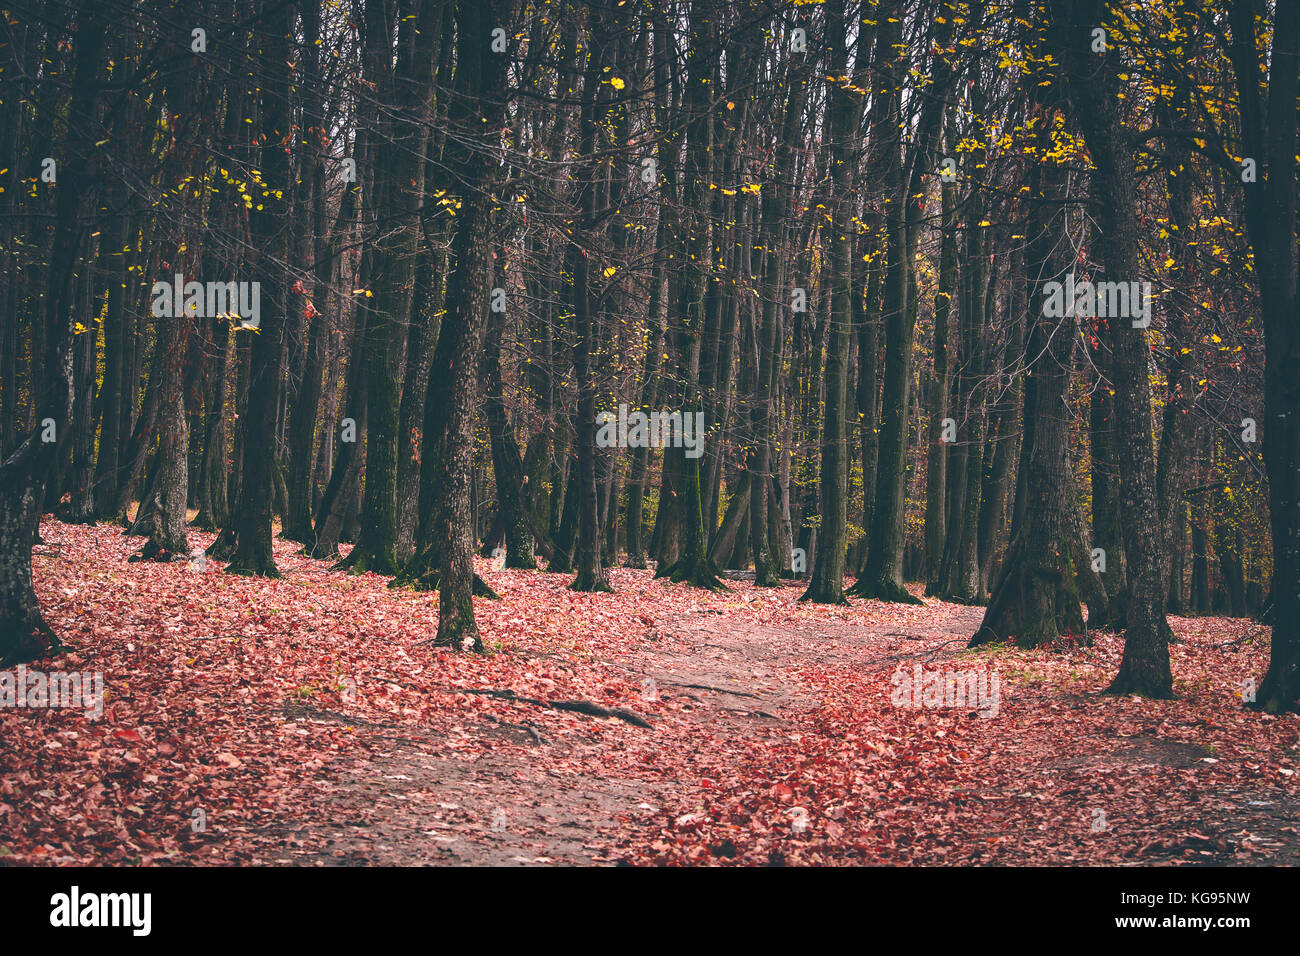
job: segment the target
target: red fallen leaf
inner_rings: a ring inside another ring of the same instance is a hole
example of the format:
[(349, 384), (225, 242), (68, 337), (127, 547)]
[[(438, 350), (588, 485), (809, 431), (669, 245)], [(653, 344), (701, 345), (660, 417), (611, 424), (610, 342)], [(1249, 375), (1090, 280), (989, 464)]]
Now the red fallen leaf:
[(113, 736), (131, 743), (143, 743), (143, 739), (135, 729), (120, 729), (115, 731)]
[(224, 752), (216, 754), (216, 760), (220, 763), (232, 768), (236, 768), (243, 765), (242, 761), (233, 754)]
[[(42, 530), (79, 560), (39, 563), (34, 572), (56, 628), (78, 636), (90, 654), (81, 668), (111, 670), (131, 692), (110, 701), (98, 725), (71, 711), (51, 712), (39, 729), (25, 713), (0, 711), (0, 800), (32, 817), (25, 834), (0, 806), (5, 845), (24, 864), (65, 856), (84, 863), (284, 862), (287, 846), (321, 855), (321, 823), (354, 818), (356, 810), (314, 787), (322, 772), (366, 763), (393, 743), (366, 728), (387, 723), (434, 730), (458, 760), (497, 750), (516, 766), (498, 801), (509, 809), (556, 773), (602, 774), (646, 785), (646, 804), (583, 844), (627, 863), (822, 864), (1165, 862), (1194, 853), (1217, 862), (1276, 861), (1274, 842), (1179, 842), (1188, 832), (1215, 838), (1247, 797), (1277, 801), (1288, 770), (1296, 769), (1295, 718), (1264, 718), (1241, 710), (1240, 674), (1264, 672), (1267, 643), (1244, 641), (1253, 625), (1221, 618), (1170, 619), (1182, 642), (1172, 650), (1174, 671), (1187, 695), (1153, 710), (1132, 699), (1092, 699), (1118, 665), (1123, 638), (1102, 634), (1089, 652), (1068, 648), (1045, 656), (1008, 648), (997, 652), (1006, 698), (996, 721), (943, 710), (892, 707), (894, 656), (916, 639), (935, 647), (974, 632), (982, 611), (933, 601), (920, 608), (859, 601), (847, 612), (799, 604), (797, 587), (760, 595), (744, 581), (729, 595), (707, 596), (653, 582), (651, 572), (611, 569), (617, 593), (595, 597), (567, 592), (567, 582), (523, 571), (492, 572), (486, 559), (475, 559), (504, 600), (480, 609), (480, 626), (504, 651), (484, 659), (424, 651), (431, 615), (427, 599), (388, 589), (382, 576), (345, 577), (276, 540), (276, 556), (285, 580), (228, 579), (175, 564), (126, 564), (137, 542), (50, 520)], [(642, 700), (641, 676), (676, 672), (679, 679), (755, 693), (782, 724), (729, 715), (738, 702), (704, 693), (686, 716), (673, 700), (658, 704), (655, 733), (452, 690), (492, 687), (525, 696), (606, 701), (623, 708)], [(502, 738), (496, 721), (533, 725), (548, 740), (589, 733), (603, 744), (583, 754)], [(231, 806), (220, 845), (202, 843), (190, 828), (190, 807)], [(1166, 765), (1148, 753), (1153, 743), (1214, 745), (1219, 761)], [(678, 655), (721, 639), (728, 653), (694, 677)], [(1105, 773), (1109, 789), (1092, 797), (1093, 766), (1143, 766), (1142, 776)], [(261, 834), (272, 820), (302, 828), (285, 846)], [(797, 832), (787, 814), (792, 803), (806, 806), (818, 824)], [(314, 720), (313, 710), (337, 711), (358, 723), (339, 727)], [(377, 656), (365, 638), (378, 626), (395, 641)], [(1104, 807), (1110, 831), (1090, 834), (1091, 808)], [(131, 842), (106, 850), (96, 839), (123, 831)], [(659, 623), (663, 637), (647, 645), (643, 617)], [(235, 756), (251, 773), (238, 775), (217, 754)], [(116, 575), (112, 589), (94, 582), (106, 566)], [(808, 646), (809, 628), (825, 628), (828, 640)], [(1261, 820), (1261, 838), (1287, 832)], [(604, 660), (632, 665), (616, 678)], [(171, 805), (178, 789), (192, 798), (182, 808)], [(108, 772), (112, 786), (85, 787)]]

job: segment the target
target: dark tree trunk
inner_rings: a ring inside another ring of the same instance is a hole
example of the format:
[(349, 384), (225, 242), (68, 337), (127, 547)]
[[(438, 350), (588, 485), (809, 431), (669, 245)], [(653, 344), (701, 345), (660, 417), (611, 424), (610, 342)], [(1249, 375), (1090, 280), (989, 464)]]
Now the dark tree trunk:
[[(1065, 168), (1049, 161), (1033, 163), (1030, 201), (1035, 203), (1028, 230), (1030, 245), (1027, 258), (1034, 287), (1028, 298), (1028, 373), (1034, 385), (1025, 391), (1033, 403), (1025, 405), (1024, 420), (1032, 422), (1032, 438), (1026, 461), (1027, 469), (1025, 515), (1003, 563), (981, 626), (970, 640), (969, 646), (1013, 640), (1021, 647), (1033, 648), (1052, 644), (1063, 638), (1078, 638), (1085, 630), (1076, 582), (1077, 530), (1074, 522), (1069, 447), (1070, 414), (1065, 400), (1069, 386), (1077, 320), (1072, 307), (1058, 317), (1046, 315), (1044, 284), (1062, 280), (1074, 263), (1061, 261), (1056, 238), (1064, 230), (1064, 210), (1058, 201), (1065, 195)], [(1035, 112), (1040, 118), (1036, 149), (1041, 156), (1052, 150), (1051, 124), (1042, 118), (1056, 113), (1056, 100), (1039, 98)]]
[(597, 102), (604, 99), (600, 79), (607, 46), (607, 30), (602, 9), (598, 6), (591, 11), (591, 42), (583, 85), (578, 152), (578, 218), (570, 224), (567, 271), (572, 277), (573, 334), (573, 358), (578, 397), (573, 425), (576, 451), (576, 474), (569, 479), (577, 482), (577, 510), (578, 524), (575, 556), (576, 576), (570, 589), (590, 592), (611, 590), (602, 562), (596, 458), (596, 384), (593, 378), (593, 357), (600, 347), (599, 319), (593, 309), (587, 247), (594, 245), (596, 223), (597, 165), (596, 147), (597, 125), (605, 116), (598, 117)]
[[(663, 351), (663, 333), (665, 312), (663, 262), (663, 243), (666, 231), (661, 222), (656, 229), (656, 261), (647, 316), (650, 327), (642, 381), (640, 408), (644, 414), (653, 411), (658, 400), (661, 376), (660, 369)], [(626, 484), (627, 493), (625, 526), (626, 530), (626, 567), (643, 569), (647, 567), (647, 558), (644, 540), (644, 499), (650, 471), (651, 449), (644, 445), (633, 450), (631, 468)]]
[[(1114, 361), (1116, 424), (1125, 438), (1118, 443), (1124, 540), (1129, 590), (1123, 658), (1119, 673), (1107, 691), (1168, 699), (1173, 693), (1164, 609), (1166, 585), (1164, 536), (1159, 515), (1152, 446), (1151, 399), (1146, 332), (1127, 318), (1111, 318), (1107, 323)], [(1092, 195), (1098, 202), (1099, 246), (1107, 277), (1117, 281), (1133, 281), (1139, 275), (1136, 194), (1133, 146), (1125, 133), (1117, 105), (1115, 85), (1122, 68), (1115, 50), (1101, 56), (1090, 51), (1090, 31), (1108, 13), (1100, 0), (1072, 0), (1068, 15), (1054, 23), (1053, 38), (1066, 73), (1073, 114), (1084, 134), (1093, 163)]]
[[(706, 12), (704, 0), (692, 0), (690, 16), (690, 35), (694, 53), (690, 60), (683, 106), (688, 138), (684, 176), (686, 207), (683, 226), (675, 226), (675, 249), (686, 270), (672, 322), (681, 375), (680, 408), (684, 416), (702, 409), (700, 390), (700, 350), (710, 259), (709, 221), (700, 213), (707, 207), (708, 179), (711, 167), (712, 123), (709, 116), (708, 63), (715, 54), (717, 21)], [(681, 549), (674, 563), (659, 565), (655, 575), (717, 591), (725, 589), (708, 560), (701, 483), (700, 459), (688, 457), (685, 447), (665, 449), (665, 471), (672, 470), (677, 512), (681, 521)]]
[(195, 527), (209, 532), (226, 526), (230, 519), (227, 477), (227, 435), (224, 412), (227, 399), (227, 378), (230, 330), (228, 322), (223, 318), (210, 319), (211, 337), (209, 341), (215, 354), (210, 357), (211, 371), (206, 390), (202, 456), (200, 460), (200, 482), (199, 512), (194, 522)]
[(951, 419), (955, 429), (955, 421), (950, 404), (950, 369), (948, 339), (948, 328), (953, 293), (956, 289), (957, 257), (957, 241), (955, 216), (956, 182), (946, 182), (941, 186), (942, 224), (939, 282), (934, 307), (934, 339), (933, 348), (934, 378), (931, 396), (928, 448), (925, 525), (925, 558), (927, 578), (927, 594), (936, 593), (946, 535), (946, 497), (949, 448), (955, 435), (945, 435), (945, 419)]
[(439, 36), (437, 3), (411, 0), (411, 13), (398, 18), (398, 55), (395, 69), (392, 65), (390, 37), (396, 9), (384, 0), (366, 0), (367, 71), (381, 99), (390, 104), (389, 119), (381, 119), (372, 134), (377, 159), (375, 263), (372, 270), (373, 304), (366, 314), (367, 414), (365, 489), (358, 543), (338, 566), (357, 573), (397, 574), (397, 498), (399, 398), (398, 354), (410, 307), (424, 186), (426, 123), (436, 46)]
[(344, 525), (349, 517), (349, 509), (358, 485), (363, 458), (363, 444), (367, 423), (363, 324), (358, 321), (347, 368), (344, 405), (347, 414), (335, 428), (337, 451), (332, 469), (316, 513), (312, 542), (304, 549), (311, 557), (319, 559), (338, 559), (340, 542), (344, 540)]
[[(810, 584), (800, 600), (846, 605), (843, 586), (847, 543), (848, 476), (850, 451), (848, 439), (848, 366), (853, 316), (851, 299), (853, 290), (852, 233), (855, 151), (862, 99), (834, 82), (827, 86), (827, 134), (831, 155), (832, 179), (830, 245), (829, 257), (831, 278), (830, 327), (826, 356), (823, 430), (821, 442), (821, 512), (817, 548)], [(840, 78), (847, 72), (847, 47), (844, 0), (832, 0), (827, 4), (826, 39), (829, 50), (829, 75)], [(865, 82), (867, 57), (862, 43), (853, 85)]]
[[(274, 449), (279, 382), (281, 376), (287, 291), (284, 272), (279, 265), (285, 250), (285, 234), (281, 209), (269, 206), (249, 213), (250, 236), (259, 254), (251, 257), (251, 275), (260, 285), (260, 326), (253, 335), (249, 353), (249, 384), (247, 406), (243, 419), (242, 472), (236, 518), (237, 548), (226, 570), (234, 574), (280, 577), (272, 549), (272, 518), (275, 458)], [(261, 168), (267, 187), (289, 193), (291, 185), (286, 145), (293, 139), (289, 78), (291, 10), (271, 0), (267, 2), (258, 34), (266, 66), (261, 83), (263, 140)]]
[(787, 82), (788, 92), (770, 181), (765, 184), (761, 194), (763, 261), (761, 324), (756, 333), (757, 362), (751, 406), (751, 447), (748, 463), (750, 478), (750, 531), (756, 586), (776, 586), (779, 582), (779, 572), (791, 564), (788, 545), (784, 554), (773, 545), (769, 519), (775, 483), (773, 452), (778, 433), (778, 383), (780, 310), (786, 300), (782, 258), (778, 253), (790, 207), (796, 142), (809, 89), (804, 76), (808, 67), (804, 55), (791, 54), (791, 66)]
[[(107, 24), (90, 2), (77, 7), (71, 101), (68, 109), (65, 169), (59, 180), (54, 234), (44, 315), (32, 317), (34, 326), (43, 326), (51, 343), (50, 360), (40, 377), (46, 387), (32, 390), (32, 403), (38, 411), (37, 427), (0, 466), (0, 665), (28, 661), (61, 649), (63, 645), (43, 619), (31, 580), (31, 549), (37, 533), (47, 477), (67, 438), (74, 409), (73, 362), (75, 273), (85, 234), (89, 199), (98, 184), (92, 161), (98, 125), (95, 119), (99, 87), (97, 78)], [(46, 419), (53, 420), (55, 441), (43, 441)], [(52, 127), (55, 118), (43, 115)]]
[(414, 537), (418, 522), (419, 476), (422, 441), (421, 427), (432, 359), (441, 328), (442, 294), (443, 287), (441, 278), (446, 272), (446, 256), (440, 253), (435, 257), (426, 253), (420, 257), (415, 281), (408, 338), (406, 370), (399, 413), (398, 476), (398, 520), (396, 552), (399, 562), (404, 566), (414, 553)]
[(1263, 451), (1269, 482), (1270, 527), (1273, 551), (1271, 664), (1258, 690), (1255, 706), (1270, 713), (1300, 709), (1300, 416), (1300, 334), (1297, 330), (1297, 245), (1295, 240), (1297, 193), (1294, 161), (1297, 126), (1297, 58), (1300, 54), (1300, 7), (1292, 3), (1276, 4), (1266, 103), (1261, 103), (1260, 91), (1263, 67), (1255, 32), (1264, 7), (1258, 2), (1242, 2), (1231, 7), (1232, 45), (1230, 49), (1242, 111), (1243, 155), (1263, 158), (1264, 175), (1245, 187), (1247, 227), (1255, 255), (1266, 341), (1264, 384), (1265, 412)]
[(486, 344), (486, 393), (485, 398), (486, 414), (502, 529), (506, 546), (505, 567), (533, 570), (537, 568), (534, 550), (534, 539), (524, 494), (524, 471), (513, 427), (509, 421), (504, 399), (501, 365), (502, 338), (505, 321), (504, 313), (493, 312), (489, 317)]
[(339, 270), (339, 246), (343, 234), (352, 220), (358, 192), (356, 187), (344, 189), (332, 233), (326, 214), (325, 160), (318, 140), (323, 124), (319, 95), (309, 89), (319, 68), (314, 40), (319, 28), (319, 1), (311, 0), (303, 11), (306, 85), (305, 120), (319, 132), (307, 131), (304, 161), (310, 166), (314, 278), (306, 356), (301, 383), (289, 417), (288, 511), (280, 537), (307, 545), (313, 544), (313, 447), (316, 437), (326, 365), (326, 349), (331, 328), (330, 286), (337, 281)]
[[(989, 383), (984, 378), (989, 331), (986, 320), (987, 263), (981, 227), (982, 204), (979, 200), (979, 177), (975, 176), (974, 193), (967, 205), (966, 254), (961, 283), (964, 349), (965, 357), (962, 371), (964, 406), (958, 432), (959, 438), (966, 446), (964, 487), (965, 495), (954, 512), (949, 532), (955, 543), (941, 595), (948, 600), (966, 604), (979, 604), (982, 600), (978, 554), (978, 524), (982, 501), (987, 419), (985, 401)], [(981, 149), (968, 160), (971, 164), (981, 161)]]
[[(945, 53), (952, 31), (951, 21), (936, 28), (932, 69), (934, 97), (922, 104), (912, 148), (905, 157), (896, 128), (891, 131), (889, 145), (883, 153), (885, 187), (891, 197), (886, 216), (887, 258), (883, 304), (885, 348), (880, 442), (873, 513), (867, 562), (849, 594), (904, 603), (923, 603), (904, 588), (902, 563), (904, 535), (906, 462), (911, 364), (916, 313), (912, 303), (912, 270), (923, 214), (922, 204), (912, 197), (922, 194), (921, 176), (932, 167), (943, 107), (942, 95), (953, 78), (953, 69)], [(891, 103), (886, 109), (886, 129), (898, 126), (899, 92), (907, 65), (907, 46), (897, 46), (897, 24), (881, 23), (877, 47), (881, 52), (877, 59)]]
[(504, 114), (506, 58), (490, 51), (492, 29), (509, 18), (510, 0), (491, 0), (483, 4), (457, 6), (456, 15), (461, 44), (450, 121), (460, 138), (448, 167), (456, 174), (461, 203), (452, 250), (455, 264), (448, 281), (447, 310), (438, 350), (450, 360), (437, 374), (445, 374), (447, 390), (434, 404), (445, 402), (445, 428), (433, 484), (440, 492), (441, 506), (432, 527), (434, 538), (442, 543), (439, 558), (439, 621), (436, 645), (483, 651), (474, 613), (473, 530), (470, 509), (475, 412), (479, 397), (478, 375), (487, 319), (491, 277), (492, 211), (497, 202), (491, 192), (493, 169), (492, 152)]

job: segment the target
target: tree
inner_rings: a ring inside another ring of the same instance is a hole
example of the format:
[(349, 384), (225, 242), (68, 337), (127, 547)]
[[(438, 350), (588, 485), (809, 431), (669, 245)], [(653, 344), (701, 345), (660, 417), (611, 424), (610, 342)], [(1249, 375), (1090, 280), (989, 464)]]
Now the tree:
[(845, 605), (843, 582), (847, 544), (846, 537), (848, 494), (848, 365), (852, 323), (851, 295), (854, 288), (851, 255), (854, 244), (852, 195), (861, 98), (850, 93), (846, 86), (861, 87), (866, 73), (866, 42), (859, 36), (859, 55), (853, 81), (847, 77), (847, 44), (844, 0), (830, 0), (827, 5), (826, 33), (828, 82), (826, 127), (829, 144), (832, 182), (830, 201), (831, 212), (830, 261), (831, 280), (829, 341), (827, 351), (823, 428), (821, 446), (821, 523), (811, 581), (801, 600)]
[(891, 118), (887, 125), (883, 178), (888, 195), (886, 271), (884, 281), (885, 366), (881, 407), (883, 413), (872, 525), (866, 562), (849, 594), (904, 603), (921, 603), (902, 586), (904, 493), (912, 351), (916, 314), (912, 305), (912, 264), (918, 241), (924, 203), (913, 198), (921, 193), (922, 176), (933, 166), (943, 105), (940, 93), (948, 88), (955, 74), (948, 49), (953, 27), (948, 17), (934, 27), (931, 90), (921, 109), (911, 150), (904, 150), (899, 129), (900, 92), (907, 69), (907, 46), (899, 43), (893, 7), (880, 12), (884, 18), (877, 43), (880, 76), (890, 99), (884, 113)]
[(1058, 96), (1042, 93), (1042, 82), (1059, 91), (1059, 78), (1049, 69), (1033, 71), (1026, 79), (1038, 132), (1031, 151), (1029, 244), (1030, 282), (1027, 353), (1029, 385), (1025, 390), (1025, 516), (1007, 552), (981, 625), (968, 646), (1014, 639), (1022, 647), (1039, 647), (1084, 634), (1084, 624), (1076, 580), (1080, 548), (1072, 516), (1073, 499), (1069, 455), (1069, 409), (1066, 401), (1079, 319), (1071, 302), (1066, 309), (1052, 310), (1050, 285), (1060, 286), (1074, 265), (1062, 253), (1069, 248), (1068, 208), (1062, 201), (1067, 195), (1068, 175), (1064, 159), (1054, 158), (1056, 119), (1062, 113)]
[(285, 248), (284, 204), (270, 201), (275, 192), (287, 195), (290, 183), (289, 154), (293, 137), (289, 90), (291, 16), (287, 5), (267, 0), (255, 35), (267, 68), (261, 91), (262, 141), (260, 169), (269, 196), (249, 214), (250, 237), (260, 254), (252, 259), (251, 275), (260, 288), (260, 321), (250, 346), (248, 402), (243, 421), (244, 454), (238, 506), (235, 510), (237, 544), (227, 571), (235, 574), (280, 577), (272, 549), (272, 508), (274, 457), (269, 451), (276, 432), (279, 382), (283, 355), (284, 308), (287, 292), (282, 262)]
[[(439, 619), (436, 645), (483, 651), (473, 611), (473, 533), (469, 513), (474, 414), (479, 396), (478, 366), (486, 329), (491, 280), (492, 212), (496, 200), (491, 191), (493, 166), (488, 162), (504, 116), (506, 68), (505, 57), (491, 50), (493, 30), (508, 20), (512, 10), (509, 0), (492, 0), (484, 4), (458, 6), (456, 15), (461, 47), (451, 114), (458, 138), (452, 164), (460, 206), (452, 249), (455, 264), (448, 280), (447, 309), (425, 406), (435, 408), (433, 429), (426, 410), (425, 437), (435, 433), (440, 411), (444, 425), (432, 485), (438, 496), (429, 500), (429, 510), (437, 513), (432, 525), (434, 540), (442, 542), (438, 571)], [(446, 390), (434, 394), (434, 375), (445, 375)]]
[(1261, 96), (1262, 54), (1256, 34), (1263, 12), (1260, 2), (1235, 3), (1229, 15), (1233, 37), (1230, 50), (1240, 104), (1244, 156), (1262, 159), (1265, 178), (1244, 184), (1247, 227), (1257, 260), (1256, 267), (1265, 331), (1264, 396), (1265, 400), (1264, 455), (1269, 481), (1270, 528), (1273, 548), (1272, 631), (1270, 663), (1254, 703), (1260, 709), (1275, 713), (1300, 708), (1300, 415), (1300, 334), (1297, 330), (1296, 166), (1294, 159), (1297, 125), (1297, 71), (1291, 67), (1300, 53), (1300, 12), (1294, 4), (1277, 4), (1265, 102)]
[[(1108, 322), (1112, 350), (1125, 554), (1128, 572), (1128, 593), (1124, 653), (1119, 673), (1107, 690), (1119, 694), (1135, 693), (1159, 699), (1173, 696), (1165, 616), (1164, 540), (1156, 495), (1146, 332), (1124, 316)], [(1100, 56), (1092, 52), (1092, 27), (1101, 25), (1109, 10), (1100, 0), (1074, 0), (1065, 16), (1053, 24), (1051, 36), (1067, 78), (1067, 90), (1074, 118), (1082, 130), (1094, 165), (1091, 190), (1098, 204), (1098, 245), (1107, 276), (1125, 282), (1138, 274), (1138, 222), (1132, 142), (1119, 108), (1116, 86), (1121, 69), (1114, 46)]]
[[(62, 643), (43, 619), (32, 583), (31, 549), (37, 534), (46, 479), (67, 436), (73, 410), (72, 358), (75, 320), (72, 297), (74, 273), (87, 235), (86, 212), (98, 181), (92, 151), (99, 125), (95, 116), (101, 88), (98, 77), (107, 23), (91, 2), (76, 6), (76, 28), (73, 40), (74, 67), (63, 156), (65, 165), (57, 196), (57, 213), (46, 297), (47, 309), (41, 318), (52, 346), (44, 372), (45, 388), (36, 393), (39, 423), (0, 465), (0, 661), (6, 665), (25, 661), (62, 649)], [(33, 352), (34, 361), (45, 361), (45, 355)]]
[[(399, 395), (398, 350), (410, 311), (421, 207), (424, 199), (425, 148), (432, 76), (438, 36), (436, 5), (426, 0), (408, 0), (395, 9), (385, 0), (366, 0), (366, 64), (370, 82), (378, 95), (378, 128), (372, 132), (373, 141), (384, 146), (376, 153), (374, 198), (376, 206), (375, 260), (372, 266), (373, 306), (366, 310), (364, 335), (367, 391), (366, 472), (360, 539), (339, 566), (357, 573), (397, 574), (397, 500)], [(398, 57), (393, 67), (390, 39), (395, 15), (398, 23)]]
[[(688, 76), (682, 102), (687, 139), (684, 175), (685, 205), (683, 226), (674, 226), (674, 247), (686, 270), (669, 324), (681, 364), (680, 407), (684, 415), (700, 408), (699, 375), (700, 348), (710, 257), (709, 223), (699, 212), (705, 207), (712, 145), (712, 125), (708, 113), (709, 56), (716, 47), (716, 22), (706, 10), (704, 0), (692, 0), (690, 11), (691, 46), (687, 66)], [(673, 563), (661, 565), (655, 575), (713, 590), (725, 590), (708, 560), (698, 458), (688, 457), (684, 447), (665, 450), (665, 474), (671, 466), (676, 507), (684, 534), (681, 552)]]

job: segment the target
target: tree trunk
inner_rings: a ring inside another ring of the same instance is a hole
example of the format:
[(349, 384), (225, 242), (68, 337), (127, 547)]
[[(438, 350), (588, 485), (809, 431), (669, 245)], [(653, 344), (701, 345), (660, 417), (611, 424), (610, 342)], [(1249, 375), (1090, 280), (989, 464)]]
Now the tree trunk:
[[(260, 325), (253, 335), (249, 356), (249, 384), (247, 408), (242, 420), (244, 449), (236, 522), (237, 545), (227, 571), (235, 574), (280, 577), (272, 549), (272, 517), (275, 457), (272, 451), (275, 438), (278, 388), (282, 367), (286, 292), (285, 276), (279, 264), (284, 255), (285, 236), (283, 211), (269, 203), (266, 208), (248, 213), (252, 246), (260, 252), (251, 258), (253, 280), (260, 283)], [(261, 111), (264, 140), (260, 167), (267, 187), (288, 193), (291, 188), (289, 162), (285, 149), (293, 136), (289, 73), (291, 10), (270, 0), (265, 6), (259, 37), (266, 66), (261, 85)]]
[[(850, 93), (834, 80), (827, 86), (827, 136), (831, 153), (832, 183), (829, 263), (831, 276), (830, 327), (826, 354), (824, 412), (821, 446), (821, 510), (817, 549), (810, 583), (800, 600), (834, 604), (847, 604), (843, 586), (846, 558), (849, 454), (848, 429), (848, 366), (852, 325), (853, 264), (850, 252), (854, 245), (850, 229), (854, 229), (852, 197), (861, 97)], [(848, 66), (844, 0), (829, 0), (826, 9), (826, 40), (829, 50), (828, 70), (831, 77), (844, 77)], [(866, 74), (865, 44), (861, 45), (854, 82), (855, 87)]]
[[(24, 439), (15, 452), (0, 464), (0, 664), (7, 665), (33, 660), (63, 647), (44, 620), (31, 582), (31, 549), (38, 530), (46, 479), (68, 434), (73, 412), (74, 276), (86, 229), (88, 201), (98, 182), (91, 159), (97, 130), (96, 110), (99, 88), (97, 77), (107, 25), (89, 2), (77, 10), (71, 101), (67, 111), (67, 158), (57, 193), (55, 227), (44, 316), (33, 316), (33, 324), (47, 329), (53, 359), (43, 371), (44, 389), (32, 389), (33, 404), (38, 410), (37, 428)], [(43, 441), (45, 419), (53, 419), (55, 441)], [(41, 117), (53, 125), (54, 117)]]
[[(1033, 161), (1031, 177), (1033, 212), (1027, 232), (1031, 238), (1027, 258), (1034, 287), (1029, 297), (1028, 373), (1034, 385), (1026, 390), (1025, 420), (1033, 424), (1027, 460), (1025, 518), (1009, 548), (983, 620), (968, 646), (1013, 640), (1023, 648), (1041, 647), (1084, 634), (1084, 622), (1076, 582), (1076, 528), (1071, 514), (1073, 486), (1069, 458), (1070, 414), (1065, 400), (1069, 387), (1077, 321), (1072, 307), (1056, 317), (1047, 314), (1045, 283), (1062, 280), (1074, 263), (1062, 261), (1055, 244), (1065, 225), (1064, 207), (1057, 202), (1065, 195), (1065, 169), (1052, 161)], [(1037, 157), (1053, 150), (1051, 116), (1057, 114), (1056, 100), (1036, 96), (1039, 134), (1036, 145)], [(1038, 73), (1026, 77), (1028, 83), (1038, 83)]]
[[(1164, 536), (1158, 511), (1152, 447), (1151, 396), (1146, 332), (1126, 317), (1107, 321), (1114, 363), (1116, 425), (1125, 439), (1118, 443), (1124, 540), (1129, 589), (1124, 652), (1120, 670), (1107, 692), (1162, 698), (1173, 696), (1164, 606), (1165, 590)], [(1135, 169), (1132, 151), (1117, 105), (1115, 85), (1122, 68), (1115, 50), (1101, 56), (1090, 51), (1090, 31), (1107, 13), (1101, 0), (1072, 0), (1069, 16), (1054, 23), (1053, 38), (1068, 79), (1068, 91), (1076, 120), (1084, 134), (1093, 163), (1092, 195), (1098, 202), (1099, 248), (1108, 279), (1134, 282), (1139, 275)]]

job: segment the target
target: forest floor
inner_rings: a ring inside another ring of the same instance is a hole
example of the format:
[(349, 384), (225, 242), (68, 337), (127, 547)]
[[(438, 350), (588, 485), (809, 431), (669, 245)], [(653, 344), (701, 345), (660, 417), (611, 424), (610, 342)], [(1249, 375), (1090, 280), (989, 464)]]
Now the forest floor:
[[(503, 600), (475, 600), (488, 656), (433, 649), (438, 595), (386, 588), (386, 578), (337, 572), (277, 540), (278, 580), (227, 576), (216, 563), (128, 563), (143, 541), (109, 527), (45, 523), (34, 561), (35, 584), (48, 620), (73, 651), (28, 670), (102, 672), (107, 698), (100, 718), (83, 710), (0, 707), (0, 864), (762, 864), (1280, 864), (1300, 862), (1300, 717), (1260, 715), (1241, 707), (1242, 682), (1263, 676), (1269, 631), (1247, 619), (1173, 618), (1175, 701), (1102, 696), (1118, 665), (1122, 644), (1113, 634), (1055, 650), (964, 649), (982, 610), (929, 600), (922, 608), (855, 600), (849, 608), (800, 604), (801, 586), (761, 589), (737, 580), (721, 595), (654, 581), (649, 571), (611, 570), (614, 595), (569, 592), (571, 576), (477, 567)], [(896, 682), (922, 671), (997, 674), (996, 708), (894, 706)], [(191, 545), (208, 545), (212, 536), (192, 532)]]

